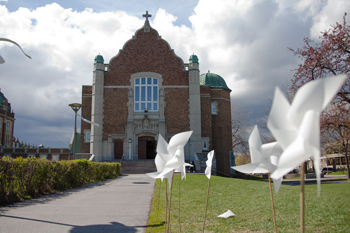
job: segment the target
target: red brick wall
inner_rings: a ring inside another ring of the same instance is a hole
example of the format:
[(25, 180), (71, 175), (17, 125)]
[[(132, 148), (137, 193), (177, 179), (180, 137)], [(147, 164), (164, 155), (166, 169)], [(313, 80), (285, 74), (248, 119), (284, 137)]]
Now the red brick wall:
[(165, 122), (167, 126), (167, 134), (174, 134), (189, 130), (190, 127), (189, 122), (189, 100), (188, 102), (189, 96), (189, 88), (165, 88), (165, 95), (164, 100), (166, 104), (164, 113), (165, 117)]
[(200, 87), (201, 99), (201, 129), (202, 137), (209, 137), (209, 150), (213, 150), (212, 139), (212, 123), (211, 104), (211, 91), (209, 86), (202, 86)]
[(182, 59), (176, 56), (169, 46), (167, 42), (161, 39), (157, 39), (158, 35), (157, 31), (151, 28), (150, 32), (145, 32), (141, 28), (136, 34), (136, 38), (129, 41), (125, 44), (123, 50), (120, 50), (119, 54), (110, 61), (109, 70), (105, 75), (105, 85), (108, 86), (112, 85), (119, 86), (130, 86), (130, 78), (132, 74), (140, 72), (155, 72), (163, 75), (163, 85), (188, 85), (188, 73), (184, 71), (183, 63)]
[(230, 173), (229, 153), (232, 149), (232, 136), (231, 115), (230, 92), (222, 89), (212, 89), (211, 94), (212, 98), (218, 103), (217, 110), (218, 108), (218, 115), (212, 115), (213, 139), (213, 147), (215, 150), (217, 161), (217, 167), (218, 175), (229, 175)]
[[(89, 120), (91, 120), (91, 116), (92, 98), (92, 86), (83, 86), (82, 89), (82, 101), (81, 116), (86, 119)], [(85, 143), (84, 140), (85, 140), (84, 133), (84, 129), (91, 129), (91, 124), (88, 123), (82, 120), (81, 121), (81, 131), (80, 146), (81, 144), (80, 152), (83, 153), (90, 153), (90, 143)]]
[(103, 140), (108, 140), (108, 134), (124, 134), (126, 128), (128, 112), (127, 104), (128, 100), (128, 88), (104, 88), (104, 112), (103, 135)]

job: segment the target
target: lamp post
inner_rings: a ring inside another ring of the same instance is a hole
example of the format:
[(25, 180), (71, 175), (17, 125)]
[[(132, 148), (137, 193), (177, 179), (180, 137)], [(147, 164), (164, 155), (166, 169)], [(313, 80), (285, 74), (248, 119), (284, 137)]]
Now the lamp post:
[(78, 103), (71, 103), (73, 104), (69, 104), (69, 105), (73, 110), (75, 113), (75, 117), (74, 132), (73, 148), (73, 160), (75, 159), (75, 155), (76, 141), (76, 123), (77, 117), (76, 113), (78, 112), (82, 105)]

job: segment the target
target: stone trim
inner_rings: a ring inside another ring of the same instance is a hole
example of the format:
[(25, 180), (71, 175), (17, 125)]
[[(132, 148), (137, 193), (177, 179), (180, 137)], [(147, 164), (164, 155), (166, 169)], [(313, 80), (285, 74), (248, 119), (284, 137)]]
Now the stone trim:
[[(230, 99), (220, 98), (210, 98), (213, 100), (222, 100), (230, 102)], [(204, 96), (203, 95), (203, 97), (204, 97)]]
[(189, 88), (189, 86), (163, 86), (163, 88)]
[(104, 86), (104, 88), (117, 88), (128, 89), (131, 87), (129, 86)]

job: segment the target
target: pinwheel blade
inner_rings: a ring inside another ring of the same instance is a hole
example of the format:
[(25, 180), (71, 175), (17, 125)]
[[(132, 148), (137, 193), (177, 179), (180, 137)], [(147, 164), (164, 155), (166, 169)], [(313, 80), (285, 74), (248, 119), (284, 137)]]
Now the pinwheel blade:
[(219, 217), (224, 218), (228, 218), (232, 216), (238, 216), (236, 215), (230, 210), (228, 210), (228, 211), (218, 216)]
[(234, 169), (242, 173), (248, 174), (261, 173), (269, 173), (269, 170), (267, 166), (266, 168), (266, 164), (258, 163), (250, 163), (248, 164), (241, 165), (239, 166), (234, 166), (230, 168)]
[(317, 112), (321, 113), (323, 109), (327, 106), (341, 87), (347, 78), (347, 75), (339, 75), (333, 77), (322, 79), (315, 80), (307, 83), (300, 88), (295, 95), (292, 105), (287, 115), (288, 122), (292, 124), (296, 127), (299, 127), (302, 121), (304, 116), (308, 111), (313, 110)]
[(261, 153), (261, 147), (262, 145), (259, 132), (257, 125), (255, 125), (251, 134), (250, 133), (249, 141), (249, 145), (251, 160), (252, 163), (258, 163), (262, 161), (263, 157)]
[(207, 168), (206, 166), (205, 174), (209, 180), (211, 178), (211, 174), (212, 162), (214, 155), (214, 150), (213, 150), (209, 152), (207, 156), (208, 158), (206, 162)]
[(189, 131), (185, 132), (179, 133), (175, 135), (171, 138), (167, 149), (170, 155), (171, 153), (171, 155), (175, 154), (175, 153), (178, 148), (178, 147), (182, 148), (185, 146), (192, 134), (192, 131)]
[(283, 178), (281, 177), (282, 178), (274, 179), (273, 178), (273, 182), (275, 189), (275, 193), (277, 194), (279, 190), (282, 183)]

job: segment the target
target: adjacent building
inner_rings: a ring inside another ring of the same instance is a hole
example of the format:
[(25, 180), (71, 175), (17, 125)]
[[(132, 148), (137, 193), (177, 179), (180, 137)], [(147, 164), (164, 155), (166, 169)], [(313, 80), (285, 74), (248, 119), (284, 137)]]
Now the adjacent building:
[(12, 147), (13, 145), (13, 137), (14, 129), (15, 115), (12, 110), (11, 108), (11, 104), (9, 103), (7, 99), (1, 91), (0, 92), (0, 144), (4, 147)]

